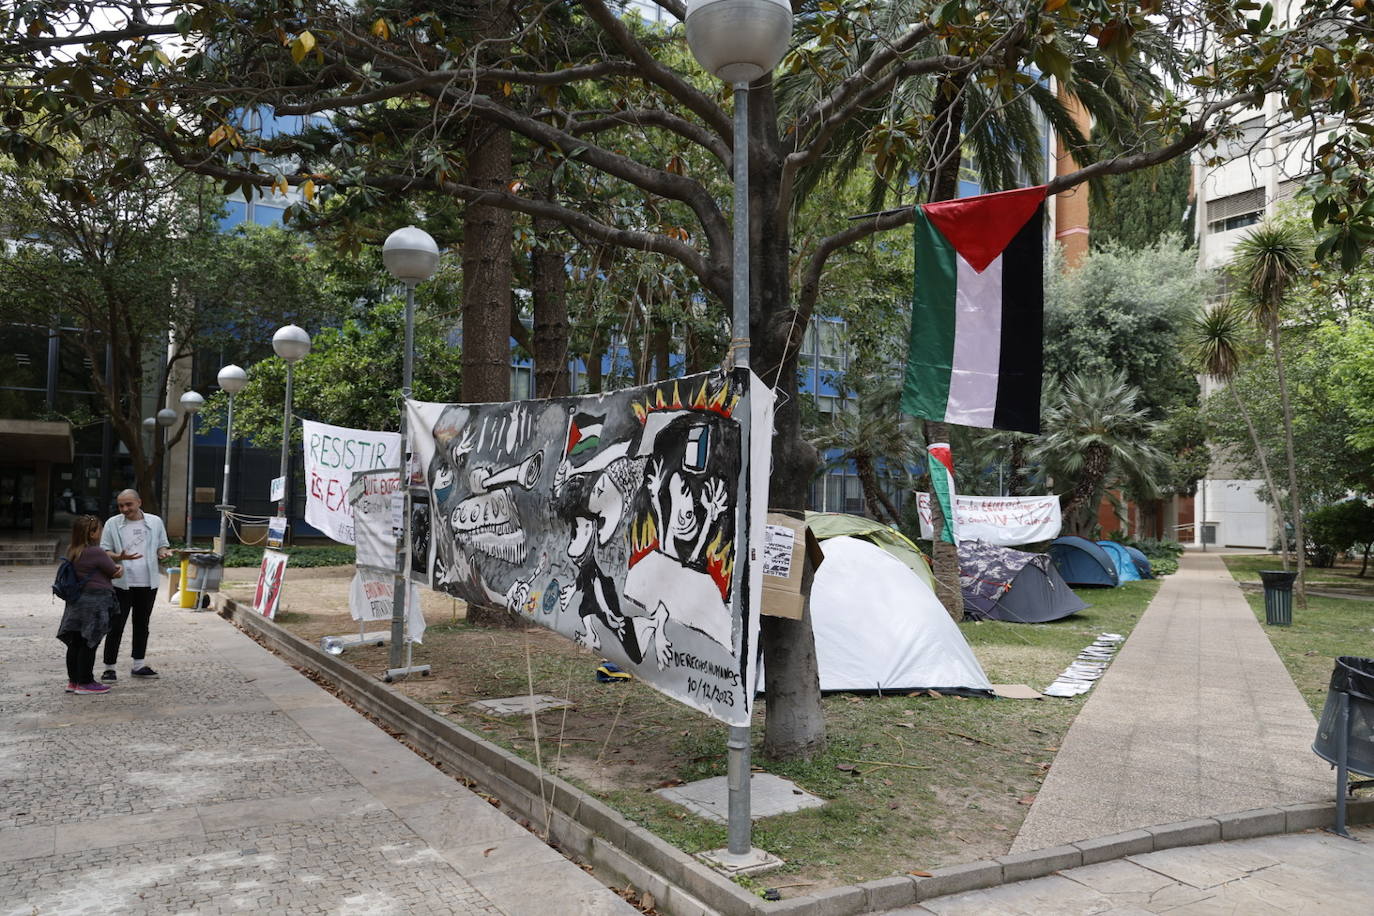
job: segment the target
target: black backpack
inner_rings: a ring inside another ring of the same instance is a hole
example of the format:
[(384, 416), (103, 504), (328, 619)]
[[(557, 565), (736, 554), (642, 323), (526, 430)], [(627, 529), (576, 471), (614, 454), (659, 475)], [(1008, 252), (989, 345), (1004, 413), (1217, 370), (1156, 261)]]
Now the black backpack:
[(82, 578), (78, 578), (74, 564), (67, 557), (60, 560), (56, 575), (52, 585), (53, 594), (64, 601), (69, 602), (77, 600), (81, 595), (92, 574)]

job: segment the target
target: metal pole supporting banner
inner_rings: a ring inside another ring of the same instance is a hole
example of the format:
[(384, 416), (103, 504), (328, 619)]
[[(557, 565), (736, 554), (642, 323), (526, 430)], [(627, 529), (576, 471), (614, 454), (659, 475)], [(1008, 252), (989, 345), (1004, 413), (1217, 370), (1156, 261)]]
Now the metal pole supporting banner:
[(226, 440), (223, 470), (223, 480), (221, 492), (221, 503), (218, 507), (220, 511), (219, 546), (223, 556), (227, 556), (228, 547), (227, 540), (229, 514), (235, 509), (229, 502), (229, 493), (231, 477), (234, 396), (231, 392), (228, 396), (228, 404), (226, 424)]
[(187, 438), (188, 446), (185, 521), (186, 546), (189, 550), (193, 545), (194, 476), (194, 430), (196, 414), (192, 411), (188, 419), (187, 430), (189, 434)]
[(410, 527), (410, 500), (408, 454), (410, 446), (409, 441), (406, 402), (412, 395), (414, 283), (406, 283), (402, 400), (400, 423), (400, 484), (403, 502), (401, 541), (398, 545), (393, 595), (393, 608), (389, 657), (389, 668), (398, 673), (404, 668), (403, 645), (405, 634), (408, 590), (407, 585), (411, 550)]
[[(730, 352), (736, 366), (748, 367), (750, 363), (750, 301), (749, 127), (748, 82), (736, 82), (734, 86), (733, 157), (732, 336)], [(749, 726), (730, 726), (727, 743), (728, 817), (727, 856), (742, 859), (749, 857), (752, 847), (750, 776), (751, 731)], [(737, 548), (741, 556), (748, 556), (747, 537), (740, 536)]]
[(292, 401), (293, 393), (293, 363), (288, 360), (284, 405), (282, 441), (280, 463), (280, 477), (282, 481), (282, 494), (278, 504), (277, 515), (284, 518), (287, 514), (287, 478), (289, 470), (289, 442), (291, 430)]

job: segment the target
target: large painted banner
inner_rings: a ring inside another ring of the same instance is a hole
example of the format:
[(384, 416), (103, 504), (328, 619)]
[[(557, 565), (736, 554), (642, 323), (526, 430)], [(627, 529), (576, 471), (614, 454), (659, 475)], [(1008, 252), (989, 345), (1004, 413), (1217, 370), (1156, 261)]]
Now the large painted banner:
[(748, 369), (711, 372), (595, 396), (511, 403), (467, 405), (409, 402), (409, 420), (421, 485), (412, 491), (411, 531), (417, 579), (471, 602), (504, 606), (597, 652), (667, 694), (732, 725), (748, 725), (753, 704), (762, 564), (755, 561), (763, 542), (772, 420), (772, 394)]
[[(355, 575), (350, 586), (350, 613), (355, 621), (389, 621), (392, 617), (399, 531), (396, 522), (400, 519), (396, 507), (402, 496), (397, 468), (354, 473), (348, 492), (348, 500), (353, 512), (356, 547)], [(407, 634), (412, 641), (421, 643), (426, 626), (418, 592), (413, 584), (408, 584), (409, 596), (406, 621)]]
[(335, 540), (347, 544), (355, 543), (353, 514), (348, 501), (348, 490), (355, 472), (399, 467), (400, 438), (398, 433), (365, 431), (334, 426), (302, 419), (307, 497), (305, 518), (307, 522)]
[[(985, 497), (956, 495), (954, 499), (955, 531), (960, 540), (976, 540), (1000, 546), (1018, 546), (1059, 537), (1062, 522), (1058, 496), (1002, 497)], [(920, 493), (918, 507), (922, 537), (931, 538), (933, 532), (929, 493)]]

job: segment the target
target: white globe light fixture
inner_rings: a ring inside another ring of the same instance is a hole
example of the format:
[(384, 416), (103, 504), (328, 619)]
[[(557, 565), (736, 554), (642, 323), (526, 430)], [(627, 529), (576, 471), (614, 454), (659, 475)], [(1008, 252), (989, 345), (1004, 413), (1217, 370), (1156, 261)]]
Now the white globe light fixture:
[(228, 396), (228, 404), (226, 424), (225, 451), (221, 497), (221, 503), (216, 507), (220, 513), (219, 548), (222, 553), (227, 554), (228, 518), (234, 508), (228, 501), (231, 472), (234, 396), (244, 388), (248, 382), (248, 375), (244, 369), (235, 364), (230, 364), (223, 367), (217, 375), (217, 381), (220, 387)]
[(786, 52), (792, 31), (792, 12), (789, 4), (780, 0), (688, 0), (686, 19), (686, 40), (694, 56), (705, 70), (730, 84), (749, 83), (772, 71)]
[(217, 382), (220, 388), (231, 396), (242, 390), (248, 382), (248, 376), (245, 370), (233, 363), (222, 368), (217, 375)]
[(423, 230), (414, 226), (407, 226), (392, 232), (385, 241), (383, 247), (383, 259), (385, 267), (392, 276), (409, 287), (430, 279), (437, 269), (439, 258), (439, 249), (433, 237)]
[[(419, 227), (407, 226), (391, 232), (383, 244), (383, 261), (388, 272), (406, 287), (405, 308), (402, 401), (400, 423), (400, 459), (402, 480), (404, 532), (402, 549), (398, 552), (391, 627), (390, 667), (385, 678), (388, 682), (416, 671), (427, 674), (428, 666), (412, 667), (410, 659), (412, 647), (406, 633), (408, 589), (406, 571), (411, 562), (410, 510), (410, 489), (406, 481), (409, 461), (409, 442), (406, 403), (412, 393), (413, 367), (414, 290), (416, 285), (431, 278), (438, 268), (439, 249), (433, 237)], [(406, 658), (402, 664), (402, 647), (404, 643)]]
[(177, 412), (170, 408), (162, 408), (157, 413), (155, 419), (158, 425), (164, 427), (169, 427), (175, 423), (177, 418)]
[(182, 394), (179, 400), (183, 410), (193, 415), (199, 411), (203, 406), (205, 400), (203, 396), (192, 390)]
[(150, 416), (143, 419), (142, 424), (144, 430), (150, 433), (157, 427), (157, 418), (154, 416)]
[(305, 330), (293, 324), (289, 324), (278, 329), (273, 335), (272, 344), (275, 353), (289, 364), (294, 363), (308, 354), (311, 349), (311, 338)]
[[(702, 68), (734, 87), (733, 143), (732, 340), (728, 359), (736, 366), (749, 366), (750, 309), (749, 164), (749, 84), (770, 73), (784, 57), (791, 37), (793, 19), (789, 0), (688, 0), (685, 20), (687, 44)], [(730, 727), (727, 748), (729, 777), (728, 800), (728, 846), (707, 855), (730, 867), (742, 869), (769, 861), (767, 854), (752, 847), (749, 780), (750, 727)], [(748, 546), (741, 541), (737, 548), (747, 552)]]

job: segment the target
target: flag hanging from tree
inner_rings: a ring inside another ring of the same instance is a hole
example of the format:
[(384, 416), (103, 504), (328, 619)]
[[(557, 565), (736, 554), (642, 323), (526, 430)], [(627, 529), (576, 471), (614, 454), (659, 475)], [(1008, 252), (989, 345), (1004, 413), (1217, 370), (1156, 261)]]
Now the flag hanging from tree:
[(1043, 207), (1045, 186), (922, 205), (917, 211), (914, 229), (915, 271), (911, 333), (902, 402), (903, 412), (924, 418), (970, 426), (1038, 433), (1042, 368), (1043, 278)]
[(955, 531), (954, 498), (955, 494), (952, 456), (949, 444), (943, 442), (928, 444), (928, 470), (931, 478), (933, 491), (938, 502), (944, 519), (943, 525), (940, 530), (940, 539), (948, 543), (958, 543)]

